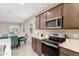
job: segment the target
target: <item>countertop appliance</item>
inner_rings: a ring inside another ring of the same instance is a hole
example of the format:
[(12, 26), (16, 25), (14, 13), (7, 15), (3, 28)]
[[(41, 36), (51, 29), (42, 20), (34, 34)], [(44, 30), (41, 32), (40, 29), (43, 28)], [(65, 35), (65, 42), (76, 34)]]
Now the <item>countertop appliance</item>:
[(61, 16), (57, 17), (56, 17), (52, 19), (46, 20), (45, 19), (45, 24), (46, 28), (62, 28), (63, 26), (63, 17)]
[(45, 39), (41, 41), (42, 43), (42, 54), (46, 56), (59, 56), (59, 44), (65, 41), (66, 36), (64, 35), (66, 34), (54, 34), (50, 35), (48, 39)]

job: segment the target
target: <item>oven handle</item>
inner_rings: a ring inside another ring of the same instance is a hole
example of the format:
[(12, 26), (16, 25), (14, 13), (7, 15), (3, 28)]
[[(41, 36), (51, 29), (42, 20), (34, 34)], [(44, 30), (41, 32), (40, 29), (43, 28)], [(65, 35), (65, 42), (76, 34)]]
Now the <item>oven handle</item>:
[(48, 43), (47, 43), (43, 41), (40, 41), (43, 43), (49, 46), (57, 48), (59, 47), (52, 44)]

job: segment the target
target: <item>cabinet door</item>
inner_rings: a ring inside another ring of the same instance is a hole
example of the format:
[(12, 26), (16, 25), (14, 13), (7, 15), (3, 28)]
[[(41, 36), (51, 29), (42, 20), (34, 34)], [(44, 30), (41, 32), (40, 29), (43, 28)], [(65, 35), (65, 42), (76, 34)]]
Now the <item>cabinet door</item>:
[(54, 8), (54, 18), (57, 17), (62, 16), (63, 5), (61, 4), (57, 6)]
[(45, 29), (45, 23), (46, 17), (46, 13), (42, 13), (40, 16), (40, 29)]
[(47, 16), (46, 14), (47, 17), (47, 20), (54, 18), (54, 11), (53, 10), (55, 9), (51, 9), (46, 12)]
[(67, 3), (63, 5), (63, 16), (64, 20), (63, 25), (64, 28), (69, 28), (70, 29), (75, 28), (73, 29), (79, 28), (79, 4), (77, 3)]
[(62, 47), (61, 46), (59, 50), (60, 52), (61, 57), (62, 55), (69, 56), (79, 56), (79, 53), (68, 49)]
[(40, 29), (40, 16), (36, 16), (36, 29)]
[(32, 48), (35, 52), (35, 45), (36, 41), (35, 43), (35, 38), (32, 37)]
[(36, 39), (36, 53), (39, 55), (41, 55), (41, 41), (38, 39)]
[(63, 5), (61, 4), (59, 5), (58, 5), (55, 7), (47, 11), (47, 20), (57, 17), (62, 16), (62, 11)]

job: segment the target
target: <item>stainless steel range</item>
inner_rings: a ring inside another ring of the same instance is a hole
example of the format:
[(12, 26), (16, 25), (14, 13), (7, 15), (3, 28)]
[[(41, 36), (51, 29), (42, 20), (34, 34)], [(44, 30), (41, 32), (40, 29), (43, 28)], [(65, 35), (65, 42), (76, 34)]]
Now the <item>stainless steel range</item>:
[(53, 34), (51, 35), (50, 35), (48, 39), (46, 39), (42, 40), (42, 54), (46, 56), (59, 56), (59, 44), (65, 41), (66, 36), (64, 35), (66, 34)]

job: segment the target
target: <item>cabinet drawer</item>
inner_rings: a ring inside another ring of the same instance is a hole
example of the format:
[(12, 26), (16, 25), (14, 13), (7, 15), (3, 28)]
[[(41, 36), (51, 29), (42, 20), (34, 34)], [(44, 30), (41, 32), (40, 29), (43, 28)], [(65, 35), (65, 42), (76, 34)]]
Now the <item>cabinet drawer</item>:
[(79, 53), (66, 49), (62, 47), (60, 47), (60, 52), (70, 56), (79, 56)]

